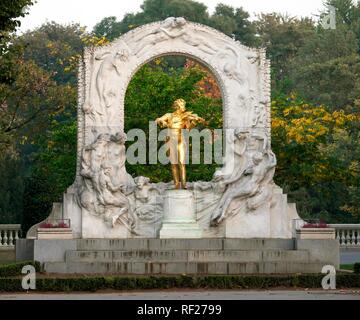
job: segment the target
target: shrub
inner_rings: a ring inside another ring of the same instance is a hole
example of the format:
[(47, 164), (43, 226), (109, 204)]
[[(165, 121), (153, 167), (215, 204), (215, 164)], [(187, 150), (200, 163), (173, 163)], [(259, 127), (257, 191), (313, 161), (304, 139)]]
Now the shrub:
[(23, 262), (12, 263), (10, 264), (0, 265), (0, 277), (9, 277), (21, 275), (22, 268), (27, 265), (31, 265), (34, 266), (36, 271), (39, 272), (41, 271), (41, 266), (39, 262), (35, 261), (21, 261)]
[(358, 262), (354, 264), (354, 269), (353, 267), (354, 273), (359, 274), (360, 274), (360, 262)]
[[(125, 290), (159, 289), (178, 288), (231, 289), (265, 289), (281, 287), (284, 288), (321, 288), (322, 274), (292, 274), (290, 275), (239, 275), (185, 276), (90, 276), (75, 278), (39, 278), (36, 282), (36, 291), (49, 292), (54, 291), (58, 292), (77, 291), (94, 291), (106, 289)], [(341, 274), (337, 274), (336, 281), (337, 288), (360, 288), (360, 275), (356, 274)], [(7, 292), (18, 292), (23, 291), (21, 287), (21, 279), (17, 278), (0, 278), (0, 291)]]

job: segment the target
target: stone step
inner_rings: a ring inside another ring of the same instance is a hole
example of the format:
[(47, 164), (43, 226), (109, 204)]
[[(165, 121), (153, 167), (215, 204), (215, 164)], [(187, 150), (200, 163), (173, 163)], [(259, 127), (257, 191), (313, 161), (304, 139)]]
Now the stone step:
[(165, 262), (161, 263), (145, 262), (45, 262), (44, 267), (45, 271), (51, 273), (66, 273), (89, 274), (126, 274), (139, 275), (180, 274), (195, 274), (199, 275), (216, 274), (228, 275), (243, 274), (269, 274), (292, 273), (320, 273), (323, 266), (323, 263), (283, 262), (244, 262), (240, 263), (236, 262)]
[(296, 247), (293, 239), (218, 239), (212, 238), (214, 239), (81, 239), (77, 240), (77, 250), (83, 251), (86, 250), (90, 251), (103, 250), (228, 250), (256, 250), (277, 249), (292, 250)]
[(260, 261), (265, 262), (270, 261), (274, 262), (278, 261), (309, 262), (309, 253), (305, 250), (286, 250), (278, 249), (276, 250), (138, 250), (126, 251), (122, 250), (114, 251), (104, 250), (88, 251), (84, 250), (78, 251), (67, 251), (65, 261), (68, 262), (154, 262), (158, 263), (165, 262), (258, 262)]

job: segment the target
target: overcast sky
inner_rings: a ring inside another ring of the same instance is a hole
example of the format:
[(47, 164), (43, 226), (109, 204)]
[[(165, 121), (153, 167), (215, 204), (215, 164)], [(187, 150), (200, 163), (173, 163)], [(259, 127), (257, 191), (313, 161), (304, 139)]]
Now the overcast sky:
[[(54, 21), (60, 23), (66, 23), (77, 22), (91, 30), (94, 25), (105, 17), (110, 16), (116, 16), (120, 21), (125, 13), (135, 12), (140, 11), (140, 6), (144, 0), (102, 0), (98, 1), (90, 0), (37, 0), (36, 4), (30, 7), (29, 13), (22, 21), (20, 31), (25, 31), (36, 27), (47, 21)], [(323, 0), (228, 0), (196, 0), (205, 4), (209, 9), (210, 13), (213, 11), (217, 3), (224, 3), (236, 7), (242, 7), (252, 15), (262, 12), (274, 12), (287, 13), (293, 16), (311, 16), (315, 17), (323, 8)]]

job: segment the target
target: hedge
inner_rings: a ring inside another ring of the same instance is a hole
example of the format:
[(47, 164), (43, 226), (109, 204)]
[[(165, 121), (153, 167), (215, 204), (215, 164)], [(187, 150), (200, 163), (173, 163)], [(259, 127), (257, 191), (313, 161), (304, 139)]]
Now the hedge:
[[(281, 287), (286, 288), (321, 288), (321, 281), (324, 275), (320, 274), (304, 274), (300, 275), (250, 275), (246, 276), (242, 275), (236, 276), (144, 276), (140, 277), (132, 276), (85, 276), (77, 278), (38, 278), (36, 282), (36, 291), (56, 291), (60, 292), (73, 291), (93, 291), (105, 289), (121, 290), (146, 289), (167, 289), (171, 288), (212, 289), (262, 289), (277, 288)], [(360, 274), (337, 274), (336, 279), (336, 284), (337, 288), (360, 288)], [(21, 279), (17, 278), (0, 278), (0, 291), (5, 292), (15, 292), (24, 291), (21, 287)]]
[(353, 269), (354, 273), (359, 274), (360, 274), (360, 262), (358, 262), (354, 264)]
[(0, 277), (9, 277), (14, 276), (21, 275), (22, 268), (27, 265), (31, 265), (34, 266), (36, 271), (39, 272), (41, 271), (41, 266), (39, 262), (35, 261), (22, 261), (22, 262), (0, 265)]

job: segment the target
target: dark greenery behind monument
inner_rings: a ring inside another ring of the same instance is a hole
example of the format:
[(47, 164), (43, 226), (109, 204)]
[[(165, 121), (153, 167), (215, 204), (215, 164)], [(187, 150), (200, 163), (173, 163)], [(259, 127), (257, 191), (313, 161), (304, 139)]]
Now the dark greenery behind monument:
[[(127, 14), (120, 20), (115, 17), (108, 17), (99, 22), (91, 33), (76, 24), (64, 26), (52, 22), (18, 36), (12, 33), (16, 24), (13, 20), (21, 14), (16, 6), (30, 5), (32, 1), (3, 1), (0, 6), (7, 6), (12, 13), (1, 27), (0, 80), (0, 223), (23, 223), (24, 230), (48, 215), (52, 202), (61, 201), (62, 193), (73, 181), (75, 173), (76, 141), (76, 84), (77, 62), (85, 46), (103, 44), (140, 25), (172, 16), (183, 16), (189, 20), (209, 25), (250, 46), (265, 46), (272, 65), (272, 109), (273, 127), (272, 142), (278, 161), (275, 179), (297, 204), (301, 217), (324, 218), (328, 222), (359, 222), (360, 212), (360, 139), (359, 132), (360, 84), (360, 7), (349, 0), (331, 0), (327, 2), (337, 8), (336, 29), (324, 29), (320, 24), (308, 19), (293, 18), (276, 14), (262, 14), (250, 22), (249, 14), (242, 9), (219, 4), (213, 13), (209, 14), (205, 5), (195, 1), (179, 0), (145, 0), (139, 13)], [(210, 128), (221, 128), (221, 99), (207, 96), (200, 92), (195, 85), (205, 74), (196, 68), (185, 68), (182, 59), (163, 59), (144, 66), (133, 78), (127, 92), (125, 111), (126, 130), (135, 127), (147, 130), (149, 121), (168, 111), (173, 100), (181, 96), (187, 100), (189, 108), (210, 121)], [(170, 172), (158, 165), (149, 166), (133, 165), (127, 168), (132, 174), (150, 176), (153, 181), (170, 180)], [(189, 168), (189, 180), (210, 179), (215, 167), (202, 165)]]

